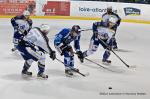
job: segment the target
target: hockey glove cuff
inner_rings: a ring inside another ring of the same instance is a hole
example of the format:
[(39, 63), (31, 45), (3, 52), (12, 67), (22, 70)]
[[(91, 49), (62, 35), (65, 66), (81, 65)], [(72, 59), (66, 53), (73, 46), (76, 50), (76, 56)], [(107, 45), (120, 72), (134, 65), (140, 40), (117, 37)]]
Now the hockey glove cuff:
[(51, 51), (50, 56), (51, 59), (54, 60), (56, 59), (56, 55), (55, 51)]
[(82, 51), (77, 51), (76, 53), (78, 57), (81, 62), (82, 64), (84, 60), (84, 57)]

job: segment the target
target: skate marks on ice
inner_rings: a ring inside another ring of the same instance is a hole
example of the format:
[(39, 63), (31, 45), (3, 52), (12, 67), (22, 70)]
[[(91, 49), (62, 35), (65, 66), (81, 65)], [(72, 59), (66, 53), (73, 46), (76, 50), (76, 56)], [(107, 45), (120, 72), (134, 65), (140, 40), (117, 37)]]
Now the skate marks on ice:
[[(46, 72), (49, 76), (57, 77), (64, 77), (65, 75), (65, 71), (64, 70), (54, 69), (47, 69)], [(51, 77), (49, 77), (49, 78), (50, 78)]]
[(15, 52), (9, 51), (11, 52), (5, 53), (6, 54), (2, 56), (4, 56), (4, 60), (7, 60), (5, 59), (10, 60), (22, 60), (22, 56), (20, 55), (19, 51), (13, 51)]
[(21, 73), (19, 74), (12, 74), (2, 75), (1, 78), (2, 79), (13, 81), (18, 81), (16, 82), (23, 81), (28, 81), (36, 79), (35, 78), (35, 76), (31, 77), (24, 77)]
[(82, 72), (81, 70), (81, 73), (84, 73), (82, 74), (86, 76), (82, 76), (81, 74), (74, 72), (73, 71), (74, 75), (72, 76), (66, 76), (65, 71), (65, 70), (52, 69), (48, 69), (47, 71), (46, 69), (46, 74), (47, 72), (49, 76), (56, 77), (68, 77), (72, 78), (77, 77), (86, 77), (90, 75), (90, 73), (88, 72), (83, 72), (85, 71)]
[[(114, 65), (114, 62), (112, 62), (112, 63), (107, 65), (106, 63), (106, 65), (101, 61), (103, 60), (96, 59), (93, 61), (99, 62), (103, 65), (109, 67), (110, 69), (114, 69), (119, 70), (123, 72), (124, 70), (124, 74), (127, 70), (132, 69), (130, 70), (134, 69), (135, 70), (137, 66), (138, 65), (129, 65), (129, 68), (126, 67), (125, 64), (119, 65)], [(125, 68), (125, 70), (122, 69)]]
[(133, 52), (133, 51), (128, 49), (124, 49), (118, 48), (120, 49), (115, 49), (112, 51), (121, 52)]

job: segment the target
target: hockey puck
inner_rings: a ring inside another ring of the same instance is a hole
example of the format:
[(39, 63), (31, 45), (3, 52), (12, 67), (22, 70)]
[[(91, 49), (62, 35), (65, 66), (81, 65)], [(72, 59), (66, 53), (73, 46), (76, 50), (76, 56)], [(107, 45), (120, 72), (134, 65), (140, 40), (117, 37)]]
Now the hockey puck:
[(108, 89), (112, 89), (112, 87), (108, 87)]

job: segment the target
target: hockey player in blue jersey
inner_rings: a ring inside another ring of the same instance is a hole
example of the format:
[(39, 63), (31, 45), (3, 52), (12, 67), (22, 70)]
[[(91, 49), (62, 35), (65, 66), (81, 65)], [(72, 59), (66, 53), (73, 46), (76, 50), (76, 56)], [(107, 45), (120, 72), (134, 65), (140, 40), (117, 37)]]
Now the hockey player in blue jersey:
[(101, 21), (102, 22), (97, 22), (93, 23), (93, 28), (92, 26), (93, 30), (93, 36), (91, 38), (89, 49), (84, 52), (83, 51), (83, 56), (86, 57), (92, 54), (96, 51), (97, 51), (99, 44), (101, 44), (105, 50), (105, 53), (104, 51), (102, 62), (108, 64), (106, 63), (111, 63), (111, 60), (108, 60), (108, 59), (110, 55), (110, 51), (113, 45), (112, 44), (112, 36), (113, 36), (115, 32), (114, 30), (115, 26), (116, 22), (115, 24), (116, 20), (112, 17), (110, 18), (109, 19), (108, 24), (105, 24), (105, 23)]
[(112, 38), (113, 42), (112, 41), (113, 45), (113, 49), (116, 49), (117, 51), (118, 48), (115, 36), (116, 35), (117, 27), (120, 25), (121, 19), (118, 14), (117, 14), (112, 11), (112, 7), (110, 6), (108, 7), (107, 8), (107, 12), (102, 15), (102, 21), (106, 26), (108, 23), (108, 21), (110, 17), (114, 17), (116, 19), (116, 23), (113, 27), (113, 28), (115, 32), (115, 33)]
[(80, 43), (79, 45), (80, 39), (80, 26), (76, 25), (75, 25), (70, 29), (65, 28), (62, 30), (57, 34), (56, 34), (54, 42), (54, 45), (57, 50), (60, 54), (64, 56), (64, 60), (65, 70), (66, 75), (72, 76), (73, 75), (73, 71), (79, 71), (79, 69), (75, 68), (74, 65), (74, 53), (71, 45), (70, 44), (73, 40), (74, 42), (74, 46), (76, 53), (77, 54), (79, 59), (81, 60), (79, 61), (83, 61), (83, 55), (81, 50), (80, 49)]
[(25, 61), (22, 72), (23, 75), (31, 76), (32, 74), (33, 73), (28, 71), (30, 67), (33, 62), (33, 61), (37, 61), (38, 63), (38, 70), (39, 68), (37, 75), (37, 77), (44, 78), (48, 78), (48, 75), (44, 74), (45, 68), (45, 61), (46, 57), (45, 55), (47, 52), (50, 56), (50, 58), (54, 60), (56, 57), (55, 51), (53, 51), (49, 45), (49, 40), (47, 36), (48, 32), (49, 34), (50, 28), (48, 25), (44, 24), (43, 24), (39, 27), (37, 27), (33, 28), (29, 31), (27, 35), (26, 35), (21, 39), (19, 39), (19, 41), (16, 47), (19, 50)]
[(12, 51), (15, 51), (16, 50), (16, 46), (18, 43), (19, 39), (24, 37), (29, 31), (32, 27), (32, 20), (30, 18), (30, 12), (26, 10), (25, 10), (22, 15), (18, 15), (16, 16), (11, 19), (11, 23), (14, 29), (14, 33), (13, 38), (14, 48), (12, 48)]

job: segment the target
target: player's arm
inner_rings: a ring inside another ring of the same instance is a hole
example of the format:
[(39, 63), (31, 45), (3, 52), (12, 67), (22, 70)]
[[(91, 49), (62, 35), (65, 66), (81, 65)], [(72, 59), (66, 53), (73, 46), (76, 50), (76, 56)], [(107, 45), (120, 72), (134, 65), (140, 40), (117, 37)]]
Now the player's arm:
[[(46, 41), (47, 47), (49, 51), (50, 58), (53, 60), (57, 59), (56, 58), (56, 52), (53, 50), (52, 49), (49, 44), (49, 40), (47, 36), (46, 35), (47, 40)], [(47, 51), (47, 53), (48, 53), (48, 52)]]
[(78, 50), (79, 52), (80, 50), (80, 36), (77, 36), (74, 42), (74, 47), (77, 53)]
[(105, 22), (109, 21), (108, 20), (108, 16), (107, 18), (108, 14), (106, 13), (105, 12), (102, 16), (102, 20), (100, 21)]
[(14, 28), (15, 28), (19, 25), (16, 23), (16, 20), (25, 18), (22, 16), (16, 16), (11, 19), (11, 23)]
[(114, 15), (118, 18), (117, 25), (118, 27), (120, 25), (121, 19), (118, 14), (114, 13), (112, 14)]
[(93, 23), (92, 27), (93, 33), (93, 35), (96, 39), (98, 36), (98, 32), (97, 27), (99, 23), (98, 22), (94, 22), (96, 23)]
[(76, 53), (80, 61), (83, 63), (84, 57), (82, 51), (80, 49), (80, 36), (81, 35), (77, 36), (74, 42), (74, 47), (76, 51)]
[(64, 51), (68, 51), (72, 49), (72, 48), (68, 43), (67, 38), (69, 31), (68, 29), (63, 29), (62, 31), (58, 33), (56, 37), (54, 43), (55, 41), (55, 46), (56, 44), (57, 48), (61, 54), (62, 56), (64, 53)]
[(17, 18), (17, 17), (18, 16), (14, 17), (11, 19), (11, 23), (15, 30), (16, 29), (18, 28), (18, 24), (15, 22)]
[(33, 22), (31, 19), (28, 19), (29, 29), (28, 31), (32, 28)]

